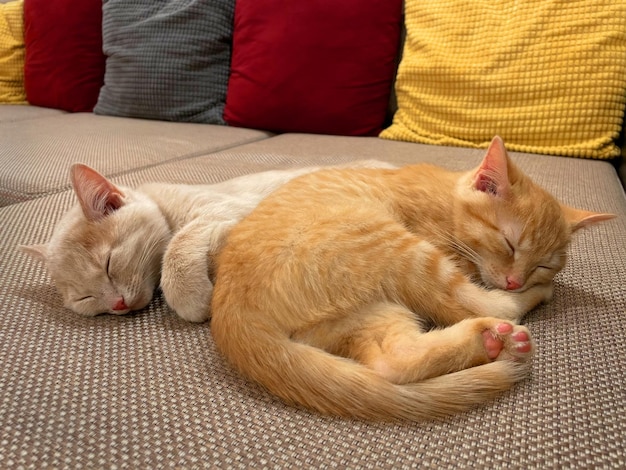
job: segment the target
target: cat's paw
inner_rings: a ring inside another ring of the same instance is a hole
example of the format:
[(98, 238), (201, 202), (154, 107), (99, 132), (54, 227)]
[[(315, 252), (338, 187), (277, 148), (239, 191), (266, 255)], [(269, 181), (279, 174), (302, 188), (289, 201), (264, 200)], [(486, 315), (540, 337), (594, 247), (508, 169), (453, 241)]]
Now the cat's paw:
[(210, 317), (210, 306), (213, 287), (210, 283), (201, 290), (196, 290), (193, 292), (187, 291), (186, 293), (180, 292), (175, 295), (168, 295), (164, 293), (166, 301), (171, 308), (175, 311), (178, 316), (187, 321), (197, 323), (207, 321)]
[(530, 303), (536, 305), (549, 303), (552, 299), (554, 294), (554, 286), (553, 282), (542, 284), (535, 284), (519, 294), (521, 296), (525, 297), (529, 299)]
[(178, 316), (187, 321), (192, 322), (202, 322), (207, 321), (210, 317), (210, 307), (213, 290), (213, 284), (208, 280), (195, 279), (193, 280), (187, 279), (186, 282), (178, 282), (174, 280), (169, 276), (163, 276), (161, 282), (161, 287), (167, 304), (175, 311)]
[(491, 327), (482, 332), (483, 344), (488, 357), (491, 361), (500, 360), (510, 360), (518, 362), (525, 362), (529, 360), (534, 350), (534, 345), (530, 334), (527, 328), (504, 321), (500, 321)]
[(492, 298), (491, 310), (490, 312), (493, 316), (514, 322), (519, 323), (524, 315), (542, 303), (546, 303), (550, 302), (553, 296), (554, 288), (553, 283), (548, 283), (544, 284), (536, 284), (521, 292), (510, 292), (499, 290), (495, 290), (489, 291)]
[(541, 298), (541, 303), (547, 304), (552, 301), (554, 294), (554, 286), (553, 282), (550, 282), (546, 284), (541, 284), (533, 287), (538, 288)]

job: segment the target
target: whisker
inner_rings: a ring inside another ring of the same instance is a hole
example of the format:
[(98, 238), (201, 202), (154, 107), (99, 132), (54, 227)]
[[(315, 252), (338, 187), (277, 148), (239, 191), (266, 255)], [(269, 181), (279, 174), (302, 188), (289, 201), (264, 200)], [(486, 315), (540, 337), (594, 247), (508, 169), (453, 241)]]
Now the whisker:
[(447, 243), (451, 249), (464, 258), (475, 264), (480, 264), (481, 258), (479, 254), (465, 243), (450, 233), (444, 231), (440, 228), (435, 226), (428, 226), (433, 232)]
[[(161, 259), (159, 259), (159, 263), (152, 263), (151, 260), (160, 249), (164, 252), (166, 238), (162, 236), (154, 234), (152, 234), (142, 245), (141, 250), (134, 266), (134, 274), (132, 284), (130, 287), (133, 292), (139, 290), (141, 285), (146, 279), (155, 277), (155, 275), (160, 273), (161, 267)], [(148, 269), (146, 269), (146, 264), (148, 265)]]

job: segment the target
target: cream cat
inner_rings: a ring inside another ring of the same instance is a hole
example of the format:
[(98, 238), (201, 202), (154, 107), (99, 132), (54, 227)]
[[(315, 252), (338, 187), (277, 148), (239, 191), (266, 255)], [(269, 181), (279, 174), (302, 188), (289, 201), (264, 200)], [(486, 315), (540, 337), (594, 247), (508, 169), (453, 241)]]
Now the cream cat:
[(332, 169), (301, 176), (273, 192), (231, 231), (218, 258), (216, 282), (213, 294), (211, 330), (218, 348), (238, 370), (284, 400), (328, 414), (369, 419), (431, 419), (465, 409), (493, 397), (527, 375), (534, 346), (528, 329), (517, 324), (526, 312), (552, 297), (552, 279), (565, 266), (567, 246), (574, 231), (614, 216), (567, 208), (530, 180), (510, 160), (501, 139), (495, 137), (478, 169), (460, 174), (429, 165), (417, 165), (396, 169)]
[[(102, 313), (122, 315), (145, 307), (150, 301), (161, 276), (161, 287), (167, 302), (183, 319), (196, 322), (209, 319), (212, 288), (213, 260), (230, 228), (257, 205), (260, 200), (276, 188), (295, 177), (319, 169), (315, 167), (251, 174), (213, 185), (177, 185), (158, 183), (146, 184), (137, 189), (116, 186), (93, 169), (81, 164), (74, 164), (71, 169), (71, 182), (79, 202), (58, 223), (49, 242), (42, 245), (19, 246), (22, 251), (44, 261), (52, 279), (62, 295), (66, 307), (82, 315), (93, 316)], [(362, 161), (348, 164), (354, 166), (394, 168), (389, 163), (374, 161)]]

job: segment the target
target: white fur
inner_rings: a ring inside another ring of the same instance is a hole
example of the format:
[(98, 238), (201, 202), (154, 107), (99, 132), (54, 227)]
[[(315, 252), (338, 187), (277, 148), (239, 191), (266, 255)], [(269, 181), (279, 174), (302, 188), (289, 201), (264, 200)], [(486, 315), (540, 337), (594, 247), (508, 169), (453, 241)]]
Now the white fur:
[[(91, 316), (102, 313), (123, 314), (145, 307), (150, 301), (159, 279), (166, 301), (183, 319), (196, 322), (208, 320), (213, 286), (210, 276), (214, 261), (231, 227), (253, 210), (264, 197), (293, 178), (316, 170), (321, 167), (310, 167), (288, 170), (277, 170), (247, 175), (212, 185), (178, 185), (159, 183), (146, 184), (135, 190), (116, 186), (94, 170), (80, 163), (72, 166), (72, 181), (79, 203), (66, 213), (57, 226), (50, 241), (44, 245), (19, 246), (20, 251), (45, 262), (52, 278), (63, 297), (65, 306), (82, 315)], [(370, 160), (348, 163), (345, 167), (396, 168), (388, 163)], [(78, 235), (90, 227), (92, 236), (83, 240)], [(107, 275), (106, 268), (109, 258), (112, 276)], [(128, 308), (116, 309), (122, 299)]]

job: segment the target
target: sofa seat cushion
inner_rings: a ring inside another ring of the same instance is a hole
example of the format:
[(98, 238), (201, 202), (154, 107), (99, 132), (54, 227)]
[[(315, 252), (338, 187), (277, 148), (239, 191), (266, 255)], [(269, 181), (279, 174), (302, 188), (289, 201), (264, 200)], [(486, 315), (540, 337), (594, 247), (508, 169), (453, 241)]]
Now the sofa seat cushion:
[(86, 113), (66, 114), (40, 119), (6, 123), (0, 126), (0, 161), (6, 162), (1, 175), (0, 186), (0, 206), (58, 191), (68, 187), (68, 171), (71, 163), (80, 162), (96, 167), (104, 174), (110, 175), (122, 173), (176, 159), (183, 159), (194, 155), (205, 154), (268, 137), (268, 133), (254, 130), (199, 124), (187, 124), (102, 116)]
[(21, 105), (0, 104), (0, 124), (44, 117), (48, 117), (65, 114), (64, 112), (60, 110), (35, 106)]
[[(190, 324), (178, 319), (158, 296), (145, 310), (132, 316), (84, 318), (65, 310), (43, 267), (15, 250), (15, 244), (46, 242), (60, 216), (75, 201), (70, 191), (0, 208), (0, 343), (3, 365), (0, 369), (0, 440), (8, 443), (2, 456), (16, 467), (36, 467), (43, 461), (53, 467), (104, 468), (131, 466), (137, 468), (256, 467), (297, 468), (505, 468), (565, 468), (573, 462), (589, 468), (622, 468), (626, 411), (619, 391), (626, 390), (626, 340), (624, 277), (626, 273), (626, 200), (613, 168), (605, 162), (513, 154), (520, 166), (565, 202), (618, 214), (619, 218), (579, 234), (571, 248), (570, 265), (558, 276), (554, 301), (534, 311), (524, 319), (538, 343), (531, 377), (489, 404), (441, 422), (414, 424), (372, 423), (324, 417), (284, 405), (257, 386), (241, 378), (217, 353), (208, 324)], [(248, 172), (299, 164), (335, 163), (373, 156), (399, 164), (426, 161), (458, 169), (469, 168), (480, 160), (482, 151), (383, 141), (373, 138), (318, 137), (288, 134), (220, 152), (124, 173), (115, 178), (118, 183), (135, 185), (149, 178), (211, 181)]]

